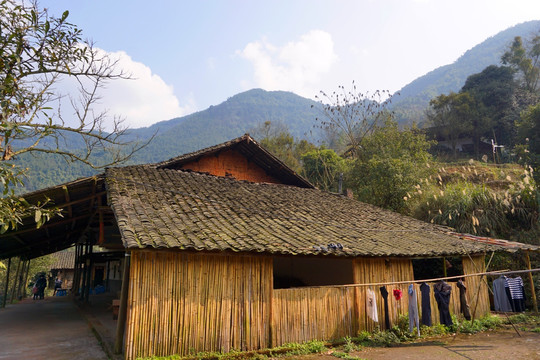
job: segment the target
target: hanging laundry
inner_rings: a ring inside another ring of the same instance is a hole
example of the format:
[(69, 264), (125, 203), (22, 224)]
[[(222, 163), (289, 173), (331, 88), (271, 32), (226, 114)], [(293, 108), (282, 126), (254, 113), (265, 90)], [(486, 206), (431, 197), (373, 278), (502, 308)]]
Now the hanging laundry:
[(506, 278), (506, 288), (507, 288), (511, 298), (511, 303), (512, 307), (515, 312), (525, 312), (525, 300), (522, 277), (518, 277), (514, 278)]
[(376, 303), (375, 293), (372, 289), (367, 289), (366, 292), (366, 312), (367, 314), (373, 321), (378, 322), (378, 315)]
[(461, 311), (463, 314), (466, 320), (471, 320), (470, 307), (467, 300), (466, 293), (467, 289), (465, 284), (460, 278), (457, 283), (457, 287), (459, 288), (460, 292), (460, 303)]
[(399, 301), (402, 297), (402, 291), (399, 289), (394, 289), (393, 292), (393, 294), (396, 300)]
[(389, 294), (385, 286), (383, 286), (379, 288), (384, 302), (384, 309), (385, 325), (385, 329), (390, 329), (389, 313), (388, 304), (388, 294)]
[(416, 324), (418, 337), (420, 335), (420, 328), (418, 312), (418, 306), (417, 302), (416, 291), (413, 284), (410, 284), (408, 288), (409, 305), (408, 309), (409, 311), (409, 332), (413, 332), (414, 327)]
[(421, 300), (422, 298), (421, 308), (422, 306), (422, 312), (421, 323), (424, 325), (428, 326), (432, 326), (431, 314), (430, 291), (430, 286), (425, 282), (423, 282), (420, 286), (420, 290), (422, 295)]
[(511, 298), (506, 291), (506, 276), (501, 276), (494, 280), (493, 283), (494, 311), (508, 312), (512, 311)]
[(453, 324), (449, 310), (449, 305), (452, 287), (445, 282), (441, 280), (441, 281), (437, 282), (433, 287), (436, 301), (437, 301), (439, 313), (440, 313), (440, 323), (449, 326)]

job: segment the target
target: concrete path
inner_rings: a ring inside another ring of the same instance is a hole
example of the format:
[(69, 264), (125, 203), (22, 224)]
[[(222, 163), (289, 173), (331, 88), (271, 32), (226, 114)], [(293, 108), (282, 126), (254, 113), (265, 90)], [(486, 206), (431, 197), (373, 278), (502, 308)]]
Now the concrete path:
[(108, 358), (92, 332), (87, 322), (82, 316), (79, 310), (69, 297), (53, 297), (42, 300), (36, 300), (26, 299), (17, 304), (9, 305), (4, 309), (0, 309), (0, 360), (15, 359), (30, 359), (34, 360), (51, 359), (66, 360), (70, 359), (87, 360), (104, 360)]

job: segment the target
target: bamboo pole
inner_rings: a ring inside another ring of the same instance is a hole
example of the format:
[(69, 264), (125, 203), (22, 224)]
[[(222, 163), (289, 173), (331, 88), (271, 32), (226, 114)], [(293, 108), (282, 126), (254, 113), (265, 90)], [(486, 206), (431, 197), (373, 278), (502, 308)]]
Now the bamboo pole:
[(11, 256), (8, 260), (8, 264), (7, 267), (5, 284), (3, 300), (2, 301), (2, 308), (5, 308), (6, 304), (9, 286), (9, 281), (11, 262)]
[(121, 294), (119, 313), (116, 332), (115, 346), (114, 349), (115, 353), (120, 354), (122, 351), (122, 346), (124, 334), (126, 319), (128, 298), (129, 284), (130, 260), (130, 253), (126, 251), (124, 262), (123, 274)]
[[(536, 292), (532, 275), (532, 272), (529, 272), (528, 275), (529, 281), (531, 288), (531, 296), (532, 300), (533, 310), (536, 313), (538, 313), (538, 306), (537, 301)], [(531, 270), (531, 264), (530, 260), (529, 251), (525, 251), (525, 255), (524, 253), (526, 264), (528, 269)]]

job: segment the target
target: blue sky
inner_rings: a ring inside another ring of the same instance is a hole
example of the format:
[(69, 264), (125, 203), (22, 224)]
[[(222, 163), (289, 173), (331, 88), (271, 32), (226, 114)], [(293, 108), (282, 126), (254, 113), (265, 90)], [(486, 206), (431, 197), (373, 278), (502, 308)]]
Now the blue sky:
[(83, 29), (85, 36), (92, 39), (96, 46), (119, 57), (122, 66), (133, 74), (134, 79), (121, 84), (111, 84), (103, 95), (103, 106), (124, 116), (129, 127), (139, 127), (191, 113), (220, 103), (240, 92), (254, 88), (291, 91), (312, 99), (320, 90), (333, 91), (340, 85), (349, 85), (354, 80), (362, 92), (380, 89), (396, 91), (420, 76), (440, 66), (451, 63), (466, 51), (496, 33), (524, 21), (540, 19), (540, 0), (489, 1), (471, 0), (366, 0), (210, 1), (162, 1), (46, 0), (39, 4), (58, 16), (66, 9), (70, 11), (69, 20)]

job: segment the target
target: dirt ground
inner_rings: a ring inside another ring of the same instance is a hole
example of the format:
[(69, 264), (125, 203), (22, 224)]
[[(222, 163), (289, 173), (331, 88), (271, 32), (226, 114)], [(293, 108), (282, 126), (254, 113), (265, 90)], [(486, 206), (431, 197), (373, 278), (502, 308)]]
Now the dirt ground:
[(60, 360), (107, 360), (108, 358), (94, 335), (87, 322), (71, 299), (67, 297), (49, 297), (44, 300), (36, 300), (26, 299), (14, 305), (9, 305), (4, 309), (0, 309), (0, 360), (16, 360), (20, 359), (45, 360), (51, 359)]
[[(397, 347), (385, 348), (364, 348), (360, 351), (350, 353), (349, 355), (364, 359), (374, 360), (391, 359), (407, 359), (442, 360), (464, 359), (473, 360), (507, 359), (518, 360), (526, 360), (540, 359), (540, 334), (538, 333), (520, 331), (521, 338), (512, 330), (500, 330), (493, 332), (488, 332), (472, 335), (459, 335), (431, 340), (420, 343), (406, 344)], [(338, 358), (328, 353), (324, 354), (294, 357), (298, 360), (334, 360)]]

